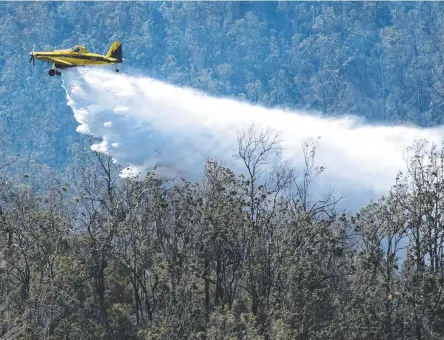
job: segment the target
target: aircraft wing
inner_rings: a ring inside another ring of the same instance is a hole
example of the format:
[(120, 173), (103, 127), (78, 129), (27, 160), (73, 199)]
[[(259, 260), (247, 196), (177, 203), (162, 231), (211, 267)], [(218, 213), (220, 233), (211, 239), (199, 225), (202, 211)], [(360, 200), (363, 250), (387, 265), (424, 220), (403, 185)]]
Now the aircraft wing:
[(57, 58), (51, 57), (50, 59), (56, 64), (68, 66), (73, 66), (75, 65), (65, 60)]

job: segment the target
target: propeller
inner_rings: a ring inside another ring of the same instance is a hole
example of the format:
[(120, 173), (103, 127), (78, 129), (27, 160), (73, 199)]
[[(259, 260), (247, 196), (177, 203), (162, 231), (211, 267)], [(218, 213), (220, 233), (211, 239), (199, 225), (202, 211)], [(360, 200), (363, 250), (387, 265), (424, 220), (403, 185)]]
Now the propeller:
[(30, 62), (29, 60), (30, 64), (32, 61), (33, 65), (34, 66), (35, 66), (35, 62), (34, 51), (34, 46), (33, 49), (32, 53), (30, 53)]

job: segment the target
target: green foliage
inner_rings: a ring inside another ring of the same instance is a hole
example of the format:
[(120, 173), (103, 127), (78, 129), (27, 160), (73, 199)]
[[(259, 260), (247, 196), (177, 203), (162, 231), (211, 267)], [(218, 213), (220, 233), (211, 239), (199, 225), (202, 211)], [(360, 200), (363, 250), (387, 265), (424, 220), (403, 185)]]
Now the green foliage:
[(247, 180), (215, 161), (209, 161), (205, 169), (205, 181), (195, 183), (179, 180), (172, 184), (158, 180), (149, 173), (143, 181), (130, 180), (118, 181), (118, 171), (107, 157), (92, 153), (84, 160), (88, 166), (73, 169), (73, 183), (62, 188), (50, 187), (45, 193), (37, 194), (27, 185), (11, 183), (2, 187), (0, 217), (1, 232), (0, 275), (1, 288), (0, 312), (5, 323), (0, 328), (2, 338), (95, 339), (348, 339), (396, 339), (440, 339), (444, 334), (441, 316), (444, 309), (441, 297), (443, 287), (442, 270), (441, 182), (443, 178), (442, 151), (435, 146), (427, 149), (424, 143), (415, 145), (408, 165), (409, 173), (400, 176), (389, 196), (369, 205), (353, 216), (336, 215), (333, 204), (310, 202), (309, 184), (320, 173), (314, 162), (316, 145), (308, 142), (303, 150), (308, 162), (305, 176), (300, 183), (286, 167), (271, 175), (261, 172), (262, 162), (280, 151), (271, 133), (250, 129), (240, 140), (239, 154), (253, 176)]
[(428, 126), (442, 123), (441, 107), (444, 96), (441, 53), (443, 46), (442, 3), (349, 2), (345, 3), (292, 3), (186, 2), (174, 3), (40, 2), (30, 3), (11, 2), (0, 5), (1, 28), (0, 41), (3, 50), (0, 56), (0, 147), (8, 152), (5, 156), (17, 156), (26, 163), (34, 160), (58, 169), (67, 165), (72, 155), (72, 143), (84, 143), (84, 138), (75, 132), (76, 123), (68, 106), (59, 80), (46, 76), (47, 65), (38, 62), (34, 68), (28, 65), (28, 51), (71, 47), (81, 43), (93, 51), (104, 53), (113, 39), (123, 41), (125, 60), (122, 71), (131, 73), (139, 70), (146, 74), (175, 84), (194, 87), (215, 95), (242, 98), (268, 106), (278, 106), (319, 111), (329, 115), (355, 114), (368, 120), (388, 123), (407, 122)]
[[(338, 215), (333, 202), (310, 202), (310, 185), (323, 170), (314, 163), (316, 141), (308, 141), (303, 150), (307, 166), (300, 181), (286, 168), (267, 175), (261, 166), (281, 152), (276, 138), (268, 131), (248, 130), (239, 142), (239, 154), (249, 174), (248, 178), (240, 177), (216, 161), (208, 161), (203, 182), (191, 183), (181, 179), (168, 184), (148, 174), (143, 181), (122, 180), (109, 158), (85, 151), (89, 144), (75, 132), (73, 116), (65, 104), (64, 91), (45, 75), (42, 64), (31, 70), (17, 55), (25, 54), (35, 45), (36, 49), (66, 47), (79, 43), (95, 48), (104, 48), (113, 40), (123, 40), (127, 64), (162, 80), (203, 89), (212, 94), (245, 98), (266, 105), (320, 110), (326, 114), (356, 113), (370, 120), (409, 121), (424, 125), (442, 124), (441, 108), (444, 90), (442, 79), (442, 6), (437, 3), (218, 3), (4, 3), (0, 8), (2, 26), (0, 62), (0, 127), (3, 164), (14, 161), (0, 179), (0, 337), (7, 339), (428, 339), (443, 339), (443, 208), (444, 168), (442, 148), (419, 143), (410, 150), (407, 173), (400, 175), (389, 196), (371, 204), (354, 216)], [(65, 166), (66, 176), (52, 169)]]

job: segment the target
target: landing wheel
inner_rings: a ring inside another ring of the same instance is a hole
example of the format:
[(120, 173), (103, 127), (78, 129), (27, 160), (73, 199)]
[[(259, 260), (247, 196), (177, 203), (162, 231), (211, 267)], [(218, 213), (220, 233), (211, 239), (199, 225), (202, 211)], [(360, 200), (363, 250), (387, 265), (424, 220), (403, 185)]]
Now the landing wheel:
[(61, 72), (58, 70), (54, 73), (58, 76), (61, 76)]
[(119, 72), (119, 68), (118, 70), (116, 67), (115, 72)]
[(48, 72), (49, 76), (54, 76), (56, 73), (57, 72), (53, 69), (50, 69)]

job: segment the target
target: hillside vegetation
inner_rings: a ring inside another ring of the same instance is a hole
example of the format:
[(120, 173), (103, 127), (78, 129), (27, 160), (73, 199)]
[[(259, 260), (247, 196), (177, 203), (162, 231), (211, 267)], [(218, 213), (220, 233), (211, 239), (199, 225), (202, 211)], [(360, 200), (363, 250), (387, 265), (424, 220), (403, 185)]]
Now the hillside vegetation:
[(425, 126), (441, 124), (444, 92), (442, 71), (444, 40), (444, 7), (441, 3), (359, 2), (323, 3), (247, 2), (152, 2), (47, 2), (26, 3), (13, 2), (0, 5), (0, 71), (0, 130), (4, 147), (11, 153), (55, 167), (65, 166), (71, 157), (70, 145), (80, 142), (80, 137), (75, 131), (76, 124), (68, 107), (60, 81), (47, 76), (48, 65), (38, 62), (34, 68), (29, 63), (29, 51), (72, 47), (80, 43), (99, 53), (105, 53), (113, 40), (122, 41), (125, 61), (122, 70), (135, 68), (145, 75), (177, 84), (201, 89), (212, 95), (232, 96), (274, 107), (279, 106), (318, 111), (328, 115), (355, 114), (371, 121), (391, 123), (410, 122)]
[(304, 147), (305, 169), (284, 169), (265, 175), (261, 168), (269, 154), (280, 151), (273, 139), (252, 133), (238, 151), (250, 176), (242, 177), (213, 159), (205, 165), (205, 178), (199, 182), (158, 180), (149, 172), (142, 181), (119, 178), (119, 170), (108, 157), (89, 151), (88, 140), (75, 132), (76, 125), (59, 80), (47, 77), (45, 65), (28, 66), (28, 51), (84, 45), (97, 52), (105, 52), (112, 41), (121, 40), (124, 47), (125, 68), (176, 84), (199, 88), (211, 94), (237, 97), (268, 106), (280, 106), (319, 111), (326, 115), (356, 114), (371, 121), (392, 124), (402, 121), (427, 126), (441, 124), (444, 94), (442, 64), (444, 6), (439, 3), (390, 3), (386, 2), (296, 3), (199, 2), (187, 3), (81, 2), (1, 3), (0, 7), (0, 148), (0, 339), (278, 339), (361, 339), (444, 339), (444, 216), (444, 148), (420, 142), (408, 150), (407, 170), (395, 179), (390, 194), (349, 215), (336, 209), (337, 199), (326, 190), (325, 201), (312, 201), (310, 187), (323, 170), (316, 162), (316, 144), (308, 140)]
[(265, 176), (261, 165), (278, 147), (272, 139), (251, 133), (239, 149), (251, 178), (240, 177), (212, 160), (205, 166), (205, 179), (197, 184), (181, 180), (170, 183), (160, 181), (148, 174), (144, 181), (117, 180), (117, 171), (108, 158), (95, 153), (83, 160), (83, 167), (74, 171), (71, 185), (53, 185), (41, 194), (34, 193), (28, 184), (14, 185), (2, 180), (0, 214), (1, 237), (0, 242), (0, 335), (5, 339), (348, 339), (442, 339), (444, 335), (443, 312), (443, 227), (444, 149), (434, 148), (428, 153), (423, 143), (410, 149), (409, 171), (404, 175), (400, 174), (389, 196), (369, 205), (351, 217), (336, 211), (333, 195), (316, 202), (310, 200), (310, 186), (322, 170), (315, 162), (316, 145), (308, 140), (305, 149), (306, 165), (303, 178), (294, 176), (293, 170), (286, 168)]

